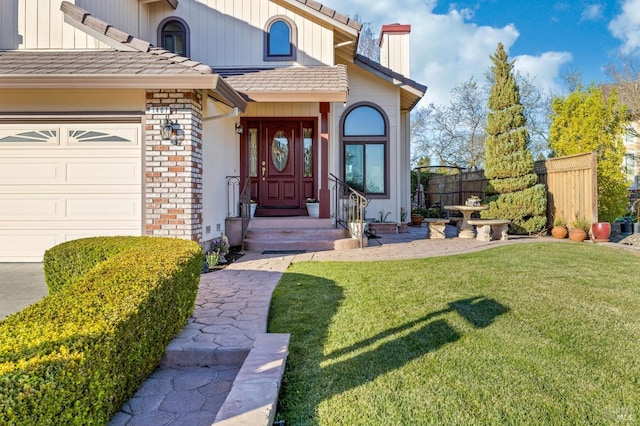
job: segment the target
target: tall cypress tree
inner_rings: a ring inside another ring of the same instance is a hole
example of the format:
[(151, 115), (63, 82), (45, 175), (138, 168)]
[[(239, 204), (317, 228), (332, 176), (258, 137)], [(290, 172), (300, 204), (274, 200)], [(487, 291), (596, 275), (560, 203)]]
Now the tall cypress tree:
[(532, 155), (528, 148), (529, 136), (525, 126), (524, 107), (520, 100), (519, 88), (513, 74), (513, 62), (510, 62), (501, 42), (491, 59), (494, 64), (491, 69), (493, 77), (493, 84), (488, 102), (489, 112), (487, 119), (484, 161), (485, 175), (490, 181), (486, 190), (489, 209), (482, 212), (482, 217), (506, 219), (511, 220), (510, 231), (517, 234), (533, 234), (541, 231), (546, 226), (546, 190), (543, 184), (538, 184)]

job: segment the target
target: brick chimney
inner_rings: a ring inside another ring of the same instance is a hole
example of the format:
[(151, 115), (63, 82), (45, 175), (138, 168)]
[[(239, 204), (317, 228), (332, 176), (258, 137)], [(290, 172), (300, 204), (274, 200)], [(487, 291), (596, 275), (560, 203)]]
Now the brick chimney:
[(380, 64), (401, 74), (406, 77), (410, 77), (409, 40), (409, 36), (411, 29), (411, 25), (407, 24), (396, 24), (382, 25), (379, 44), (380, 48)]

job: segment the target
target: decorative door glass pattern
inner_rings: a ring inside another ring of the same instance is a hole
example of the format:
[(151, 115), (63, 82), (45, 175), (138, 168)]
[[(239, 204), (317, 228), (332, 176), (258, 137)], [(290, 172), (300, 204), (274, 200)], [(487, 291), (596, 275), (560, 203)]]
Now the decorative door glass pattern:
[(258, 128), (250, 128), (249, 131), (249, 177), (258, 177)]
[(303, 177), (313, 177), (313, 128), (304, 128), (303, 131), (303, 152), (304, 160)]
[(272, 161), (274, 166), (278, 171), (282, 172), (287, 165), (289, 156), (289, 141), (284, 131), (278, 131), (275, 135), (272, 142)]

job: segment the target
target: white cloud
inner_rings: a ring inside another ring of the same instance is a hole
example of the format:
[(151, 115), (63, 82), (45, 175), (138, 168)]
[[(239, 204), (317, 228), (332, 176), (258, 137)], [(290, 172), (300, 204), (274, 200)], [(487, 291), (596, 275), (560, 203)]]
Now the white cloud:
[(625, 0), (622, 6), (622, 13), (613, 19), (609, 24), (608, 28), (613, 36), (623, 41), (621, 50), (624, 54), (628, 54), (632, 53), (640, 48), (640, 0)]
[(581, 22), (588, 21), (595, 21), (599, 20), (603, 18), (603, 12), (604, 10), (603, 5), (599, 4), (586, 5), (582, 12), (580, 20)]
[(572, 60), (572, 55), (567, 52), (547, 52), (539, 56), (522, 55), (515, 57), (515, 69), (519, 72), (534, 78), (536, 83), (543, 91), (547, 92), (560, 93), (561, 89), (555, 81), (559, 73), (560, 67), (564, 64)]
[[(429, 87), (422, 103), (449, 104), (451, 89), (472, 77), (480, 83), (484, 83), (484, 73), (489, 70), (491, 63), (490, 57), (495, 51), (500, 41), (508, 51), (520, 35), (514, 24), (508, 24), (501, 28), (478, 25), (472, 22), (474, 10), (458, 8), (453, 4), (445, 15), (432, 13), (438, 0), (380, 0), (373, 2), (369, 0), (321, 0), (323, 4), (344, 14), (353, 15), (358, 13), (363, 21), (371, 23), (372, 32), (377, 33), (382, 24), (396, 23), (411, 24), (411, 78)], [(572, 59), (569, 53), (548, 52), (537, 56), (525, 56), (518, 58), (517, 69), (537, 78), (540, 84), (545, 88), (553, 88), (553, 78), (557, 75), (559, 66)]]

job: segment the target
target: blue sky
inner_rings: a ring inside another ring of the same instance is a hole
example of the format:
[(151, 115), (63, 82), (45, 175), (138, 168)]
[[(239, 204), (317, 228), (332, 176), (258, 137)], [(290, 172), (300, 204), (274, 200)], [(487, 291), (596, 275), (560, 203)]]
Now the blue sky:
[(511, 58), (516, 60), (516, 68), (534, 79), (539, 87), (559, 94), (562, 89), (562, 75), (572, 71), (579, 71), (585, 84), (610, 82), (602, 68), (614, 60), (620, 52), (640, 58), (640, 0), (464, 0), (458, 1), (412, 0), (320, 0), (323, 4), (349, 16), (359, 14), (361, 22), (369, 23), (377, 35), (381, 25), (391, 23), (411, 24), (411, 78), (430, 87), (423, 102), (439, 104), (448, 103), (450, 89), (472, 77), (484, 83), (483, 75), (491, 65), (489, 55), (494, 54), (498, 41), (504, 44)]

